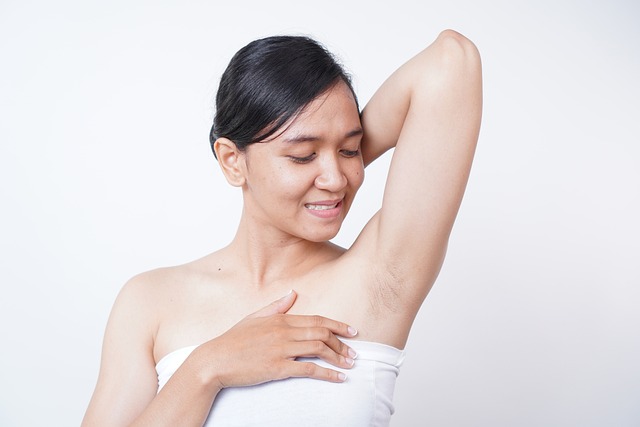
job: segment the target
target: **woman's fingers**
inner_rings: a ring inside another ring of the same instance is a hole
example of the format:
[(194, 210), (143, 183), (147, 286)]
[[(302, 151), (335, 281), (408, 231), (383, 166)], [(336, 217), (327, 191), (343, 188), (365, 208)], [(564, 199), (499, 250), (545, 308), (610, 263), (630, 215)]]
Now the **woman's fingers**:
[(289, 324), (296, 327), (317, 328), (325, 328), (329, 330), (334, 334), (348, 338), (354, 337), (357, 333), (356, 329), (345, 323), (321, 316), (315, 315), (287, 315)]
[(287, 352), (289, 357), (293, 358), (308, 357), (312, 357), (320, 359), (334, 366), (346, 369), (353, 367), (356, 355), (354, 351), (344, 344), (345, 350), (341, 352), (337, 352), (323, 341), (301, 341), (299, 342), (290, 343), (287, 347)]
[[(307, 328), (296, 328), (292, 338), (299, 342), (308, 343), (313, 343), (310, 345), (320, 345), (317, 343), (321, 343), (325, 347), (326, 351), (330, 351), (336, 355), (341, 355), (343, 358), (354, 359), (357, 353), (342, 341), (329, 329), (321, 327), (309, 327)], [(310, 354), (298, 354), (298, 356), (307, 356)], [(330, 360), (324, 359), (330, 363), (335, 364)]]
[(356, 329), (342, 322), (320, 316), (297, 316), (287, 315), (286, 317), (288, 324), (295, 327), (293, 338), (297, 341), (320, 341), (325, 343), (330, 349), (346, 358), (354, 359), (356, 355), (355, 351), (342, 341), (337, 338), (337, 336), (348, 337), (354, 337), (357, 333)]
[(265, 317), (277, 314), (283, 314), (287, 312), (291, 307), (295, 301), (297, 297), (296, 291), (291, 290), (288, 294), (277, 300), (273, 302), (256, 312), (247, 317), (253, 318), (258, 317)]
[(311, 362), (307, 362), (291, 361), (286, 365), (285, 372), (286, 377), (305, 378), (309, 378), (339, 383), (340, 382), (344, 382), (346, 378), (346, 374), (344, 373), (323, 367)]

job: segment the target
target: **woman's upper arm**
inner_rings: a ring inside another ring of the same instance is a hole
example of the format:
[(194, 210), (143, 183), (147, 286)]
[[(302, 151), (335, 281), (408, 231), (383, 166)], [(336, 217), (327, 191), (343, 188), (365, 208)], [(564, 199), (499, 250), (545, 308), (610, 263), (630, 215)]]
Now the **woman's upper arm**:
[(363, 111), (362, 118), (364, 131), (363, 146), (363, 158), (367, 164), (388, 149), (395, 146), (384, 194), (382, 208), (368, 226), (366, 242), (373, 238), (375, 243), (367, 246), (374, 251), (373, 257), (391, 279), (411, 286), (424, 297), (437, 276), (445, 254), (447, 242), (465, 190), (479, 133), (482, 105), (482, 91), (480, 58), (475, 45), (454, 31), (444, 31), (430, 46), (410, 60), (389, 77), (372, 98)]
[(149, 308), (150, 304), (148, 287), (144, 280), (139, 277), (133, 279), (124, 286), (117, 298), (111, 312), (105, 333), (99, 375), (96, 387), (83, 421), (83, 426), (122, 426), (131, 424), (157, 394), (157, 378), (152, 350), (153, 344), (153, 328)]

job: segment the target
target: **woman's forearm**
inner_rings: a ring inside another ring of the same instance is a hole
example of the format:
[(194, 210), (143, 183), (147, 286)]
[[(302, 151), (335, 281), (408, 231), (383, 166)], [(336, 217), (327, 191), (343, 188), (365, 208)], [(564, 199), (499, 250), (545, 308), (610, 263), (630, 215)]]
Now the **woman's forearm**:
[(395, 147), (410, 105), (411, 97), (411, 86), (413, 79), (408, 78), (408, 74), (415, 68), (416, 57), (422, 55), (423, 51), (397, 69), (392, 75), (387, 78), (364, 108), (361, 116), (364, 133), (362, 141), (362, 151), (364, 166), (368, 165), (387, 151)]
[(206, 420), (214, 400), (221, 389), (210, 373), (204, 368), (198, 353), (195, 351), (172, 376), (145, 410), (130, 426), (134, 427), (153, 426), (202, 426)]

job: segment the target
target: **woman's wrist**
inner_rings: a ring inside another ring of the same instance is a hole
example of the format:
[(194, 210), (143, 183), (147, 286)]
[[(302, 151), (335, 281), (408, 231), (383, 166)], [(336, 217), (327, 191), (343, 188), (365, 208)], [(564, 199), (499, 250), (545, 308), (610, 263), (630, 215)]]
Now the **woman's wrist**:
[(210, 351), (208, 353), (205, 348), (210, 343), (206, 343), (196, 348), (187, 359), (185, 362), (185, 368), (189, 371), (190, 375), (195, 381), (198, 387), (204, 390), (205, 392), (210, 393), (214, 396), (224, 387), (221, 378), (221, 372)]

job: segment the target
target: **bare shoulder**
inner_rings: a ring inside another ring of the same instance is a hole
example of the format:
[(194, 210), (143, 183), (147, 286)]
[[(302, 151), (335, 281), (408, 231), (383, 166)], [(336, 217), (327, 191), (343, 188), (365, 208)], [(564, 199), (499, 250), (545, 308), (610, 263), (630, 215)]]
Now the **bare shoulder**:
[(124, 298), (146, 301), (148, 306), (150, 303), (161, 304), (169, 300), (186, 287), (205, 282), (209, 285), (213, 276), (220, 275), (222, 271), (222, 267), (215, 268), (220, 262), (221, 255), (217, 252), (184, 264), (157, 268), (141, 273), (133, 277), (123, 286), (121, 293)]
[(181, 275), (180, 271), (184, 267), (164, 267), (144, 272), (136, 275), (127, 281), (122, 287), (116, 299), (114, 306), (114, 310), (129, 312), (128, 316), (135, 316), (139, 322), (144, 320), (144, 324), (151, 325), (159, 320), (159, 312), (162, 307), (163, 303), (172, 292), (172, 288), (177, 283), (176, 278)]
[(139, 339), (147, 343), (155, 353), (157, 345), (158, 335), (163, 324), (184, 312), (188, 312), (201, 297), (202, 289), (206, 288), (210, 293), (215, 287), (216, 280), (212, 278), (213, 272), (206, 268), (208, 264), (201, 259), (179, 265), (158, 268), (135, 275), (124, 284), (117, 297), (112, 312), (112, 317), (120, 318), (119, 326), (131, 330), (127, 324), (135, 323)]
[(189, 272), (189, 264), (157, 268), (137, 274), (128, 280), (121, 289), (119, 297), (137, 300), (160, 300), (165, 292), (171, 292), (171, 288), (175, 286), (180, 277), (184, 277)]
[(172, 268), (162, 268), (138, 274), (127, 281), (122, 287), (115, 301), (110, 315), (105, 338), (105, 344), (129, 341), (128, 346), (137, 348), (150, 356), (152, 352), (157, 330), (162, 318), (163, 304), (170, 292), (171, 276), (175, 275)]
[(200, 344), (224, 332), (230, 326), (228, 313), (231, 308), (228, 303), (233, 287), (229, 286), (238, 271), (238, 267), (226, 258), (226, 253), (222, 250), (184, 264), (160, 268), (145, 272), (132, 278), (124, 287), (122, 292), (125, 296), (129, 293), (129, 299), (139, 306), (145, 318), (152, 330), (153, 341), (152, 348), (153, 357), (156, 363), (167, 354), (181, 347)]

